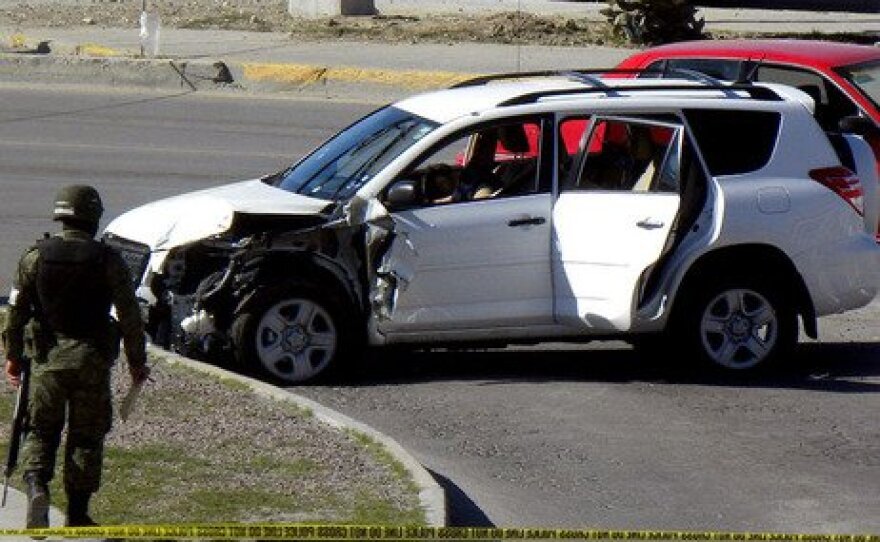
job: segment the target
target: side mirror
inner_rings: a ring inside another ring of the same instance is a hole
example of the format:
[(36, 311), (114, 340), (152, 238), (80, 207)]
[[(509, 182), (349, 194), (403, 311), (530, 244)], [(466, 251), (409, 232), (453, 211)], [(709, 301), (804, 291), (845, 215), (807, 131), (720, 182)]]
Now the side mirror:
[(404, 178), (394, 182), (387, 191), (384, 201), (385, 206), (390, 210), (398, 210), (410, 208), (416, 206), (421, 203), (421, 194), (420, 183), (413, 179)]
[(863, 116), (855, 115), (842, 118), (839, 122), (839, 130), (843, 133), (853, 134), (865, 137), (873, 135), (875, 136), (880, 135), (880, 128), (870, 119)]

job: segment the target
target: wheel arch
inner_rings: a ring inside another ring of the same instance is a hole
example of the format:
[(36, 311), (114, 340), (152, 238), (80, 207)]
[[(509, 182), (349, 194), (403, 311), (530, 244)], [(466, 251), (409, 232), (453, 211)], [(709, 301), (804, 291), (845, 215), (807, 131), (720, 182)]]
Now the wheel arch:
[[(299, 253), (280, 251), (262, 254), (244, 264), (240, 277), (242, 281), (237, 294), (237, 302), (227, 331), (233, 351), (233, 361), (239, 368), (256, 371), (274, 382), (292, 383), (336, 378), (354, 360), (365, 341), (365, 313), (359, 303), (357, 293), (346, 285), (344, 269), (322, 265), (327, 262), (307, 252)], [(283, 330), (274, 330), (277, 335), (285, 336), (288, 330), (301, 337), (285, 348), (286, 354), (280, 356), (260, 350), (264, 315), (280, 306), (310, 306), (307, 314), (318, 314), (316, 321), (309, 315), (307, 323), (287, 321)], [(332, 343), (310, 343), (317, 337), (316, 333), (332, 337)], [(323, 322), (322, 329), (311, 328), (314, 321)]]
[(314, 253), (287, 251), (270, 251), (254, 257), (244, 263), (242, 274), (248, 286), (243, 287), (234, 311), (236, 313), (248, 310), (257, 297), (255, 294), (269, 288), (291, 283), (308, 284), (321, 287), (323, 293), (331, 295), (341, 303), (355, 310), (358, 317), (362, 317), (364, 313), (363, 297), (359, 290), (358, 283), (341, 265), (330, 259)]
[(684, 306), (687, 296), (685, 292), (696, 291), (691, 285), (704, 277), (714, 274), (733, 274), (746, 272), (744, 262), (760, 262), (761, 269), (752, 273), (759, 273), (765, 277), (774, 277), (787, 294), (795, 303), (795, 311), (801, 317), (805, 333), (812, 338), (817, 338), (818, 332), (816, 312), (811, 296), (804, 280), (789, 256), (777, 247), (763, 244), (743, 244), (723, 247), (701, 255), (687, 270), (680, 283), (670, 308), (674, 320), (677, 308)]

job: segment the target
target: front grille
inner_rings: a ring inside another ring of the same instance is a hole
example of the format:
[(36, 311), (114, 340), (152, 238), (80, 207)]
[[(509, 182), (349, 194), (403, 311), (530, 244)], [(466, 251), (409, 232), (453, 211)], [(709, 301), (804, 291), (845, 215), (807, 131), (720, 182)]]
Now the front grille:
[(150, 254), (150, 249), (147, 245), (128, 240), (108, 233), (103, 236), (103, 242), (114, 249), (120, 254), (127, 265), (131, 274), (133, 283), (136, 288), (143, 276), (147, 266)]

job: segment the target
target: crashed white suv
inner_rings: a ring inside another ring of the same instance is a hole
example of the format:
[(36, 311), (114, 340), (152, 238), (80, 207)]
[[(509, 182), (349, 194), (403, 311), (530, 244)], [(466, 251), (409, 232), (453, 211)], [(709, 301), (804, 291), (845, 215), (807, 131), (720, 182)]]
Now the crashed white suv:
[(817, 336), (816, 317), (864, 306), (873, 299), (880, 284), (880, 249), (874, 237), (877, 220), (877, 177), (871, 152), (857, 135), (836, 135), (837, 150), (810, 114), (811, 98), (792, 88), (770, 84), (731, 86), (686, 80), (600, 79), (584, 72), (539, 77), (498, 76), (415, 97), (384, 107), (351, 125), (290, 168), (268, 177), (169, 198), (132, 210), (110, 223), (104, 238), (124, 255), (133, 270), (153, 341), (197, 357), (245, 364), (281, 381), (298, 382), (318, 377), (368, 345), (468, 346), (613, 337), (633, 341), (661, 337), (674, 340), (689, 357), (734, 370), (751, 369), (780, 358), (797, 343), (799, 317), (808, 336)]

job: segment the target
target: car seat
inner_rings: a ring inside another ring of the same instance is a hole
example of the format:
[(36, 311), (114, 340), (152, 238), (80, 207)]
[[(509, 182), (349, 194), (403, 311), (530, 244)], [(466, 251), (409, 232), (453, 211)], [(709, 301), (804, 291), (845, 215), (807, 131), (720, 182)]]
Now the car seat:
[[(504, 149), (505, 153), (513, 156), (499, 162), (494, 172), (500, 186), (493, 195), (506, 195), (532, 192), (535, 188), (535, 179), (537, 156), (533, 151), (524, 125), (518, 124), (501, 126), (498, 130), (499, 147)], [(535, 136), (535, 151), (538, 147), (537, 137), (541, 136), (539, 131)]]

